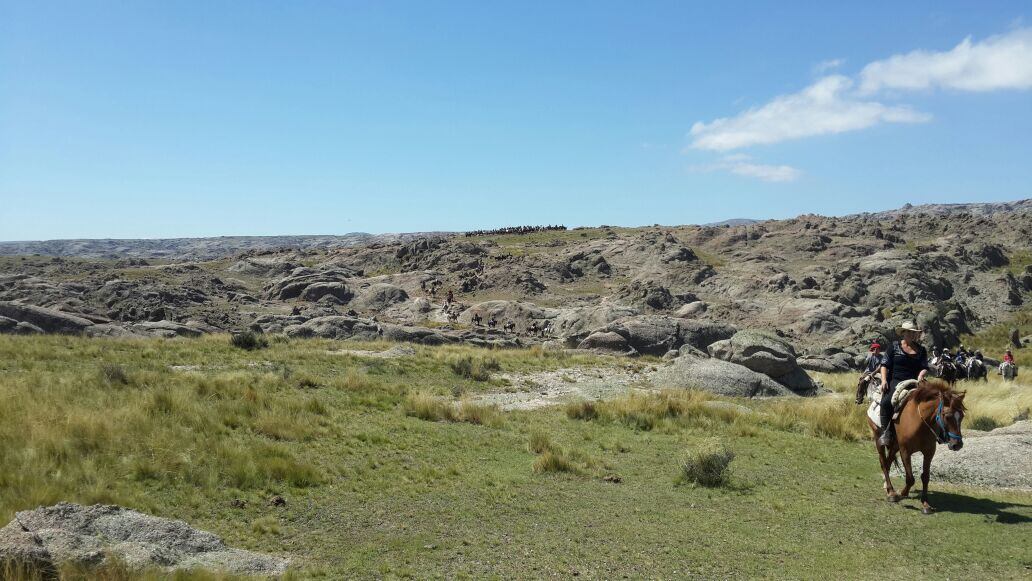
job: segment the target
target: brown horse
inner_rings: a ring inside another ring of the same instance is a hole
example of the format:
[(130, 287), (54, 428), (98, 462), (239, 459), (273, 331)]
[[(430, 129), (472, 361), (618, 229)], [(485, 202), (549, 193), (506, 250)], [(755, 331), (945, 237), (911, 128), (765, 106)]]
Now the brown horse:
[[(897, 502), (902, 498), (906, 498), (915, 482), (911, 462), (911, 455), (919, 451), (923, 456), (921, 501), (923, 514), (933, 513), (927, 497), (931, 461), (936, 451), (937, 443), (946, 443), (951, 451), (961, 450), (963, 443), (961, 428), (965, 410), (963, 401), (966, 393), (954, 391), (941, 380), (924, 380), (911, 393), (896, 421), (896, 437), (890, 448), (878, 444), (879, 429), (868, 417), (868, 423), (872, 430), (884, 478), (885, 491), (890, 502)], [(897, 495), (893, 488), (889, 474), (890, 465), (895, 464), (897, 451), (902, 461), (905, 472), (906, 484), (902, 491)]]
[(955, 385), (958, 378), (957, 364), (952, 361), (946, 360), (944, 359), (935, 365), (936, 376), (941, 379), (950, 386)]

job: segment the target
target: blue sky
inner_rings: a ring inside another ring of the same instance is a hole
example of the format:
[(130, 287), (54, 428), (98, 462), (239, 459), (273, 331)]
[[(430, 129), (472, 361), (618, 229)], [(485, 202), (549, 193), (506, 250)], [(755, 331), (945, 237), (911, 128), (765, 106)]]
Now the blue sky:
[(0, 240), (94, 237), (157, 237), (453, 230), (532, 223), (639, 225), (701, 223), (735, 217), (778, 218), (813, 212), (832, 215), (931, 202), (998, 201), (1032, 197), (1032, 15), (1026, 2), (868, 2), (830, 8), (811, 2), (269, 2), (0, 2)]

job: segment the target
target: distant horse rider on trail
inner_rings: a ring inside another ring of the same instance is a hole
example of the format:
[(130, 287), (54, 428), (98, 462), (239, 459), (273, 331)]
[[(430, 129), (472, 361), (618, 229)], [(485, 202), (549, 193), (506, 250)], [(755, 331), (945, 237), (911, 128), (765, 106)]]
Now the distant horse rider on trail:
[(901, 381), (914, 380), (920, 382), (924, 379), (929, 369), (927, 350), (919, 343), (923, 332), (913, 321), (905, 321), (896, 331), (901, 340), (893, 341), (882, 361), (881, 372), (882, 379), (881, 388), (880, 416), (882, 431), (878, 442), (884, 446), (890, 446), (895, 437), (892, 419), (894, 411), (892, 401), (895, 388)]
[(880, 372), (883, 361), (883, 355), (880, 343), (874, 342), (870, 347), (868, 356), (865, 362), (864, 370), (858, 382), (856, 394), (856, 402), (858, 405), (863, 403), (869, 385), (877, 376)]

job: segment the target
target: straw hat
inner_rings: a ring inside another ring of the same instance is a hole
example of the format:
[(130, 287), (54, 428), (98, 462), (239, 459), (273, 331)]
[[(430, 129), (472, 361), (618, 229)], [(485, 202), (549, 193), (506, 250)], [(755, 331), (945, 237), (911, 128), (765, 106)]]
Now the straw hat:
[(925, 331), (919, 327), (914, 321), (909, 320), (905, 321), (896, 329), (897, 333), (912, 332), (922, 333)]

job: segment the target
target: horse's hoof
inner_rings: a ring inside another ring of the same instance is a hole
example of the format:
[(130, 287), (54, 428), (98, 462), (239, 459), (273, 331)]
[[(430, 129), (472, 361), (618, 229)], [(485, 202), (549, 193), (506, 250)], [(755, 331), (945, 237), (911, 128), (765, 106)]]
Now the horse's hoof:
[(900, 497), (896, 494), (892, 494), (887, 497), (888, 502), (892, 503), (896, 503), (900, 501)]
[(935, 512), (934, 511), (931, 507), (923, 507), (921, 511), (923, 515), (931, 515)]

